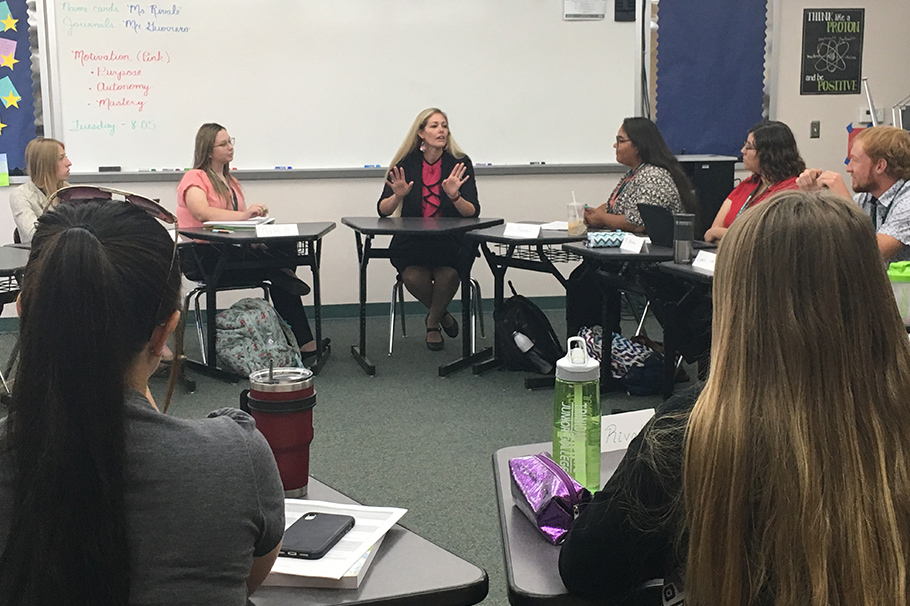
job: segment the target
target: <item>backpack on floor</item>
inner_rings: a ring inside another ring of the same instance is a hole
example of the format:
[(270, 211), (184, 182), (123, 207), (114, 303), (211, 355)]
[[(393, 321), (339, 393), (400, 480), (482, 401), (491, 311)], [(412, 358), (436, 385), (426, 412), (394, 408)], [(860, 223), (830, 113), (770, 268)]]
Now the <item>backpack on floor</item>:
[[(495, 332), (498, 357), (506, 369), (512, 370), (537, 372), (543, 374), (553, 374), (556, 361), (565, 355), (562, 343), (555, 333), (549, 320), (540, 308), (530, 300), (516, 292), (513, 285), (509, 282), (513, 296), (503, 302), (501, 308), (494, 313)], [(514, 333), (520, 333), (529, 339), (533, 346), (529, 351), (523, 351), (516, 343)]]
[(262, 298), (245, 298), (236, 302), (228, 309), (223, 311), (216, 316), (216, 351), (219, 364), (247, 378), (254, 371), (268, 368), (271, 359), (275, 367), (298, 367), (302, 365), (297, 340), (289, 327), (278, 315), (274, 308)]

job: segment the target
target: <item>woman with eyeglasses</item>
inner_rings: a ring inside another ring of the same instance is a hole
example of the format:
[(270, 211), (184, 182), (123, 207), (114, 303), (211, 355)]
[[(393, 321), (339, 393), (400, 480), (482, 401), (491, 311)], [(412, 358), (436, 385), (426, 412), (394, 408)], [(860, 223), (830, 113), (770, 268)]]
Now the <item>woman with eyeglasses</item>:
[(198, 421), (161, 415), (147, 385), (179, 317), (181, 275), (174, 261), (174, 240), (148, 213), (156, 209), (150, 200), (141, 208), (132, 203), (105, 201), (62, 202), (39, 219), (19, 301), (21, 353), (8, 415), (0, 424), (0, 605), (247, 604), (247, 596), (262, 582), (275, 560), (284, 531), (284, 493), (272, 452), (250, 417), (236, 409), (221, 409)]
[(711, 228), (706, 231), (704, 238), (707, 242), (719, 242), (735, 219), (750, 208), (767, 199), (776, 192), (797, 189), (796, 179), (805, 168), (805, 164), (799, 152), (795, 138), (787, 125), (776, 121), (766, 121), (755, 125), (750, 130), (741, 150), (745, 169), (753, 172), (752, 176), (744, 180), (734, 189), (723, 203), (714, 220)]
[[(240, 183), (230, 174), (230, 162), (234, 159), (234, 140), (223, 126), (215, 123), (206, 123), (201, 126), (196, 134), (193, 169), (185, 173), (177, 188), (177, 215), (181, 227), (201, 227), (204, 221), (237, 221), (268, 215), (268, 207), (262, 203), (247, 206)], [(292, 329), (304, 359), (315, 356), (317, 348), (301, 298), (310, 292), (310, 287), (297, 277), (292, 268), (249, 273), (248, 280), (268, 279), (272, 286), (270, 292), (275, 309)], [(196, 243), (194, 249), (196, 259), (186, 254), (180, 259), (183, 272), (191, 279), (201, 279), (197, 260), (207, 268), (214, 268), (222, 253), (208, 244)], [(279, 249), (285, 248), (288, 255), (296, 254), (296, 244), (273, 247)], [(269, 255), (264, 249), (260, 254)], [(247, 252), (253, 256), (257, 251)]]
[(906, 406), (910, 393), (910, 344), (882, 264), (872, 223), (856, 204), (831, 192), (784, 191), (735, 220), (719, 248), (713, 285), (713, 336), (710, 374), (701, 392), (690, 390), (666, 401), (633, 441), (612, 477), (573, 523), (559, 554), (559, 572), (570, 593), (602, 602), (619, 603), (624, 595), (649, 579), (664, 578), (664, 603), (735, 606), (861, 606), (910, 604), (910, 425)]
[(632, 117), (625, 119), (617, 134), (614, 145), (616, 161), (630, 168), (614, 189), (608, 201), (598, 207), (585, 209), (585, 222), (590, 228), (616, 230), (638, 233), (645, 231), (637, 206), (641, 203), (663, 206), (674, 212), (695, 212), (696, 202), (693, 187), (676, 158), (671, 152), (655, 124), (647, 118)]
[[(406, 217), (475, 217), (479, 215), (480, 207), (472, 162), (451, 136), (446, 114), (437, 108), (428, 108), (419, 113), (391, 162), (382, 194), (376, 206), (380, 217), (395, 215)], [(427, 348), (437, 352), (444, 348), (443, 331), (451, 338), (456, 338), (460, 330), (456, 319), (447, 309), (460, 284), (459, 270), (470, 265), (473, 250), (458, 237), (433, 237), (414, 235), (394, 236), (390, 245), (391, 260), (405, 286), (429, 311), (425, 319)]]
[[(616, 186), (607, 202), (595, 208), (585, 208), (584, 221), (590, 229), (619, 230), (641, 234), (645, 230), (637, 204), (648, 204), (666, 207), (672, 212), (696, 212), (697, 203), (692, 185), (676, 158), (671, 152), (655, 124), (647, 118), (631, 117), (625, 119), (617, 134), (614, 145), (616, 161), (630, 168)], [(620, 333), (621, 304), (619, 290), (614, 290), (603, 295), (593, 276), (594, 266), (588, 262), (584, 262), (571, 273), (566, 291), (566, 312), (568, 335), (575, 336), (582, 327), (590, 327), (603, 324), (603, 297), (607, 296), (607, 326), (603, 326), (605, 343), (609, 343), (610, 332)]]
[(39, 137), (29, 142), (25, 150), (26, 169), (30, 180), (17, 188), (10, 193), (9, 202), (20, 240), (24, 244), (31, 243), (37, 220), (47, 209), (48, 196), (67, 184), (66, 179), (70, 173), (71, 163), (67, 157), (63, 144), (55, 139)]

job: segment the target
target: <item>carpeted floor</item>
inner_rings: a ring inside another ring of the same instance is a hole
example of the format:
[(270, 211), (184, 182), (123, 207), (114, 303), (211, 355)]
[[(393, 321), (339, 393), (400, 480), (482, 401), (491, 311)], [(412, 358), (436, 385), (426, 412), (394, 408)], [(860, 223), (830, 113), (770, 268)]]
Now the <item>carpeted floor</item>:
[[(409, 509), (401, 524), (476, 565), (488, 570), (491, 587), (485, 605), (507, 605), (500, 531), (492, 477), (492, 453), (503, 447), (551, 440), (553, 390), (530, 391), (523, 388), (525, 373), (494, 371), (476, 377), (468, 370), (440, 379), (436, 367), (458, 357), (458, 343), (448, 339), (444, 352), (429, 352), (425, 345), (419, 316), (409, 316), (411, 332), (407, 338), (396, 335), (394, 356), (387, 356), (387, 319), (368, 318), (368, 353), (378, 369), (375, 377), (366, 376), (350, 355), (350, 346), (357, 342), (357, 319), (333, 319), (324, 321), (324, 334), (332, 339), (333, 354), (315, 381), (318, 401), (314, 413), (315, 437), (311, 449), (311, 475), (364, 504), (403, 507)], [(231, 385), (194, 374), (198, 386), (195, 393), (176, 392), (169, 414), (192, 418), (201, 417), (214, 408), (236, 405), (245, 383)], [(659, 401), (659, 397), (632, 397), (613, 391), (602, 398), (604, 412), (652, 407)], [(5, 360), (15, 336), (0, 334), (0, 360)], [(563, 326), (562, 309), (548, 312), (555, 327)], [(157, 398), (163, 391), (164, 379), (153, 378), (152, 390)], [(487, 339), (481, 343), (492, 346), (492, 317), (487, 316)], [(187, 332), (189, 354), (198, 349), (193, 332)]]

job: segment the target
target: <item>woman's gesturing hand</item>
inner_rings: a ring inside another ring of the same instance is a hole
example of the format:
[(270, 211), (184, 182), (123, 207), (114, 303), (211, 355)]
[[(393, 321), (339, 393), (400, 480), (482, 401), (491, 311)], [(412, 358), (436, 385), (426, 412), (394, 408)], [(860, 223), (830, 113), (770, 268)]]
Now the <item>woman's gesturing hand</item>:
[(392, 190), (394, 195), (399, 198), (403, 198), (410, 192), (413, 185), (413, 181), (409, 182), (406, 180), (403, 168), (395, 166), (391, 168), (388, 179), (388, 183)]
[(458, 163), (453, 169), (449, 176), (442, 182), (443, 189), (450, 200), (454, 201), (460, 198), (460, 189), (469, 177), (466, 173), (466, 169), (463, 163)]

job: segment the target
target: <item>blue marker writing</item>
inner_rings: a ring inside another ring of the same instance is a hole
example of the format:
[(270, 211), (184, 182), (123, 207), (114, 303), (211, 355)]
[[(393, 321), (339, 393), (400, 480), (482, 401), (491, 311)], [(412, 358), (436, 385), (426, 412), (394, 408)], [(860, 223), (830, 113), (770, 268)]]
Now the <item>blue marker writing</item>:
[(363, 166), (365, 167), (363, 168), (378, 168), (382, 166), (379, 164), (367, 164)]

